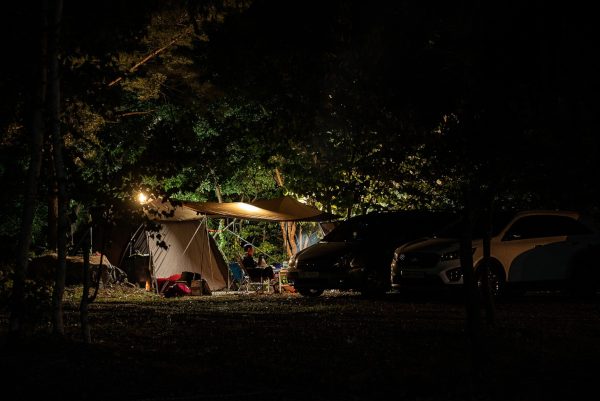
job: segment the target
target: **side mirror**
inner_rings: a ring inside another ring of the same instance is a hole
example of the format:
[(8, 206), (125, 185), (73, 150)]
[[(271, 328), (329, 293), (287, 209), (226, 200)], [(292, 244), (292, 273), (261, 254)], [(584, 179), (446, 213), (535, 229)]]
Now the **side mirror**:
[(509, 232), (505, 235), (504, 239), (509, 241), (514, 240), (518, 240), (522, 238), (522, 236), (520, 233), (516, 232)]

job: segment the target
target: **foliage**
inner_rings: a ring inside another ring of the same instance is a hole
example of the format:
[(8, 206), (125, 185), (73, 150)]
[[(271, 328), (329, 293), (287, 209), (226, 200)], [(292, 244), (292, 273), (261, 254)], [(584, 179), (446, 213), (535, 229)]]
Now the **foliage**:
[[(582, 49), (593, 48), (588, 18), (576, 27), (553, 6), (541, 17), (530, 3), (512, 4), (501, 10), (444, 4), (432, 6), (416, 2), (302, 1), (104, 1), (92, 10), (76, 1), (65, 4), (62, 51), (63, 128), (69, 160), (70, 197), (97, 220), (139, 219), (140, 215), (132, 196), (141, 190), (154, 195), (194, 201), (243, 201), (292, 194), (324, 209), (345, 216), (387, 209), (460, 208), (462, 188), (469, 181), (481, 192), (493, 194), (500, 205), (593, 208), (597, 197), (593, 173), (597, 168), (598, 143), (591, 122), (598, 105), (591, 89), (571, 93), (567, 71), (581, 88), (594, 88), (593, 62)], [(10, 248), (21, 205), (20, 197), (28, 155), (24, 121), (31, 54), (3, 65), (2, 102), (0, 157), (3, 209), (0, 230), (2, 247)], [(2, 21), (9, 54), (20, 54), (36, 45), (20, 31), (28, 20), (25, 6), (11, 5)], [(36, 245), (43, 245), (46, 207), (38, 208)], [(265, 234), (265, 248), (275, 250), (280, 245), (277, 225)], [(258, 237), (265, 227), (243, 223), (239, 235)], [(555, 20), (573, 29), (555, 34), (550, 27)], [(556, 55), (542, 50), (557, 42)], [(233, 255), (237, 244), (231, 240), (226, 253)], [(573, 56), (577, 63), (569, 64), (560, 54)], [(277, 168), (284, 182), (273, 179)], [(40, 188), (42, 204), (48, 189)]]
[[(533, 3), (525, 2), (497, 9), (485, 6), (470, 9), (466, 15), (459, 9), (449, 9), (439, 18), (428, 54), (434, 65), (444, 66), (435, 77), (433, 98), (440, 99), (437, 117), (431, 118), (438, 123), (425, 138), (432, 162), (431, 168), (439, 175), (450, 175), (459, 186), (471, 185), (480, 196), (494, 198), (498, 207), (589, 209), (595, 202), (587, 184), (598, 145), (586, 146), (575, 151), (576, 143), (589, 143), (589, 129), (582, 123), (590, 111), (599, 105), (591, 100), (585, 90), (577, 93), (564, 90), (571, 77), (583, 78), (579, 73), (572, 74), (573, 64), (564, 62), (569, 59), (558, 55), (572, 52), (562, 41), (572, 41), (586, 47), (592, 38), (587, 34), (592, 22), (585, 18), (575, 26), (570, 19), (570, 12), (552, 7), (541, 17)], [(559, 34), (552, 28), (558, 21), (569, 28)], [(580, 59), (583, 72), (588, 63)], [(584, 73), (592, 83), (598, 79)], [(583, 185), (573, 185), (574, 181), (583, 181)], [(542, 50), (556, 47), (553, 51)]]
[[(24, 303), (26, 322), (24, 322), (27, 327), (36, 328), (48, 328), (50, 323), (51, 302), (53, 287), (53, 282), (40, 278), (25, 280), (25, 296)], [(14, 265), (10, 264), (0, 263), (0, 311), (8, 310), (8, 305), (12, 294), (14, 271)]]
[[(274, 222), (258, 222), (234, 221), (230, 224), (230, 219), (226, 219), (222, 222), (212, 222), (213, 226), (219, 224), (214, 230), (219, 230), (217, 238), (219, 247), (228, 261), (235, 261), (239, 260), (243, 257), (244, 251), (243, 246), (247, 243), (253, 244), (255, 248), (255, 258), (261, 253), (267, 255), (267, 263), (279, 263), (287, 259), (283, 246), (283, 240), (279, 224)], [(227, 226), (227, 230), (222, 229)]]
[[(385, 4), (369, 5), (349, 1), (328, 3), (322, 7), (318, 18), (311, 14), (310, 8), (298, 2), (286, 2), (286, 18), (277, 18), (283, 5), (268, 1), (255, 2), (243, 15), (227, 22), (225, 28), (215, 33), (209, 60), (218, 85), (264, 107), (269, 117), (268, 136), (274, 144), (269, 160), (277, 166), (285, 177), (285, 189), (340, 214), (352, 214), (387, 208), (409, 208), (447, 205), (442, 192), (445, 188), (419, 177), (428, 166), (424, 163), (416, 167), (415, 159), (422, 154), (415, 139), (419, 122), (410, 114), (415, 106), (409, 103), (411, 94), (420, 94), (412, 76), (400, 74), (410, 68), (399, 59), (403, 51), (409, 54), (420, 51), (419, 44), (407, 42), (394, 43), (387, 35), (410, 40), (401, 29), (415, 29), (412, 22), (407, 28), (397, 22), (398, 13), (406, 6)], [(428, 194), (441, 195), (441, 199), (434, 201), (410, 202)], [(239, 75), (237, 67), (244, 64), (244, 75)], [(410, 168), (413, 175), (404, 175)], [(402, 92), (393, 90), (402, 86)]]

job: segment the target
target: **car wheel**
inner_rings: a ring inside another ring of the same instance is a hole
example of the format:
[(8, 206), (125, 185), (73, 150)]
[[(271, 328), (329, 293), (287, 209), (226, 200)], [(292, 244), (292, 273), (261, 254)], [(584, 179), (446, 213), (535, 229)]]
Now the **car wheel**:
[(305, 288), (300, 288), (302, 289), (298, 289), (298, 291), (302, 296), (309, 297), (317, 297), (321, 295), (324, 291), (323, 289)]
[[(490, 294), (494, 297), (500, 297), (504, 292), (504, 286), (505, 284), (503, 275), (499, 273), (498, 269), (492, 266), (487, 269), (487, 281), (489, 288)], [(485, 270), (480, 268), (477, 275), (477, 287), (482, 291), (484, 283), (483, 280), (483, 275), (482, 271)]]
[(597, 291), (600, 287), (600, 280), (597, 268), (593, 268), (588, 265), (582, 266), (580, 265), (573, 269), (572, 277), (569, 284), (569, 288), (571, 297), (579, 299), (587, 299), (592, 298), (596, 295)]
[(600, 245), (596, 244), (588, 247), (574, 255), (570, 267), (570, 276), (567, 280), (567, 289), (570, 293), (571, 297), (582, 299), (589, 299), (595, 297), (600, 289), (600, 263), (597, 261), (600, 254)]
[(385, 275), (380, 272), (376, 271), (371, 271), (367, 274), (364, 285), (360, 294), (371, 297), (381, 296), (385, 294), (390, 288), (390, 279), (389, 275)]

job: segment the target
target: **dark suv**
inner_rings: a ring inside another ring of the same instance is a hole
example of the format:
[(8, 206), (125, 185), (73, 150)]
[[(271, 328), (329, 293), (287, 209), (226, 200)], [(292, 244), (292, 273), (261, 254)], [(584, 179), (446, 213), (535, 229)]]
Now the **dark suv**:
[(390, 266), (395, 249), (402, 244), (429, 235), (455, 218), (449, 213), (425, 211), (400, 211), (368, 214), (354, 217), (344, 221), (319, 242), (299, 252), (290, 259), (287, 276), (299, 293), (305, 296), (319, 296), (326, 289), (354, 289), (368, 295), (380, 295), (390, 290)]

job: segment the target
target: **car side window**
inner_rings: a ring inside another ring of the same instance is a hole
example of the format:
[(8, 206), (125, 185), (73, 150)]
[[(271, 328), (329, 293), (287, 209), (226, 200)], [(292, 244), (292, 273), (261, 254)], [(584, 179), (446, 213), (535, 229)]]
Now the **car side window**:
[(503, 241), (558, 236), (566, 236), (590, 234), (592, 231), (586, 226), (574, 219), (566, 216), (526, 216), (514, 222), (503, 238)]

